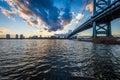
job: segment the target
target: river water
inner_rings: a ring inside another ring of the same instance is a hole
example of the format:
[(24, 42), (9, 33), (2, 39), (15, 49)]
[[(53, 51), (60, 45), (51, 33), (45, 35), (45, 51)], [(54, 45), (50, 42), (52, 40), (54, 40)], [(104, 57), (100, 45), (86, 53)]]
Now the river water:
[(26, 39), (22, 40), (0, 40), (0, 80), (120, 80), (120, 45), (112, 45), (98, 44), (90, 42), (82, 42), (74, 40), (50, 40), (46, 39), (38, 40), (29, 40)]

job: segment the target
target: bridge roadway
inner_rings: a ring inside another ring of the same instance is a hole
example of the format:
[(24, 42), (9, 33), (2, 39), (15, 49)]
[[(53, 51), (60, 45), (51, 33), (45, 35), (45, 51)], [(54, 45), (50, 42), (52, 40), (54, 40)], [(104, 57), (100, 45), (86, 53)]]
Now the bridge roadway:
[(115, 19), (120, 17), (120, 0), (118, 0), (114, 2), (109, 6), (102, 11), (100, 12), (96, 15), (92, 17), (90, 17), (92, 18), (88, 20), (81, 25), (77, 28), (74, 30), (73, 31), (68, 37), (69, 38), (73, 35), (74, 35), (79, 32), (81, 32), (90, 28), (93, 27), (93, 22), (96, 21), (96, 23), (99, 23), (97, 24), (102, 23), (109, 21), (111, 21)]

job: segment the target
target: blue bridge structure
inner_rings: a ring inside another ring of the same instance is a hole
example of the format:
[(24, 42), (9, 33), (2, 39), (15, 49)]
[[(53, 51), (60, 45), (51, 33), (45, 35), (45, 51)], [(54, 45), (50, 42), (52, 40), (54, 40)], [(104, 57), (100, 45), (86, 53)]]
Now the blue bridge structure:
[(86, 21), (81, 25), (80, 25), (68, 35), (68, 39), (69, 38), (78, 33), (93, 27), (93, 37), (97, 37), (99, 35), (104, 34), (106, 36), (112, 36), (111, 25), (111, 21), (117, 18), (120, 18), (120, 0), (114, 0), (111, 4), (111, 0), (93, 0), (93, 15), (90, 19)]

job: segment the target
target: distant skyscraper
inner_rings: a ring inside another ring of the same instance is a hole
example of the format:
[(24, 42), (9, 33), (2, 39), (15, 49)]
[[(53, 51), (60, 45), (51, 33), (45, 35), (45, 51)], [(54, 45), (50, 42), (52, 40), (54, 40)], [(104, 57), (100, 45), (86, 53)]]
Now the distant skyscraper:
[(24, 35), (22, 33), (20, 36), (20, 39), (24, 39)]
[(6, 34), (6, 39), (10, 39), (10, 34)]
[(40, 35), (40, 38), (42, 38), (42, 35)]
[(18, 35), (17, 33), (15, 38), (18, 39)]

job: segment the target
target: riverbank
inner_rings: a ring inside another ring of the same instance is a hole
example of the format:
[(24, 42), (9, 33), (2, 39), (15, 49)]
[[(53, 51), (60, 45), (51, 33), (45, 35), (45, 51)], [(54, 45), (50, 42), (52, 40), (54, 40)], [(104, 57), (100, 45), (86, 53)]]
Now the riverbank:
[(96, 38), (91, 37), (87, 38), (80, 38), (77, 40), (81, 41), (92, 42), (106, 44), (119, 44), (120, 46), (120, 38), (116, 37), (105, 37), (101, 36), (99, 37), (94, 37)]
[(63, 40), (68, 38), (21, 38), (23, 39), (17, 38), (10, 38), (10, 39), (4, 38), (0, 38), (0, 40), (3, 39), (12, 40), (12, 39), (15, 40), (13, 39), (18, 40), (31, 39), (61, 39), (59, 40), (63, 39)]

